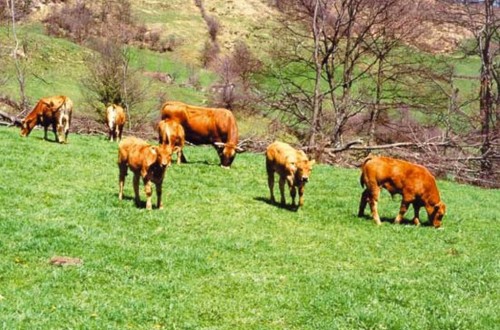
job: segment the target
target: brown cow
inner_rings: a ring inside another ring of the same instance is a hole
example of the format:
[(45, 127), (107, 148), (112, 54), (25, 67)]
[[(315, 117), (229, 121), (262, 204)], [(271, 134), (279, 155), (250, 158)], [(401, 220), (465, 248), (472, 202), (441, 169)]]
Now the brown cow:
[(129, 137), (120, 142), (119, 147), (118, 161), (119, 173), (119, 199), (122, 200), (125, 177), (129, 167), (134, 174), (133, 183), (135, 198), (135, 202), (138, 206), (140, 202), (139, 191), (139, 179), (142, 177), (145, 188), (146, 198), (147, 196), (146, 209), (152, 209), (151, 197), (152, 193), (151, 182), (155, 183), (157, 195), (157, 207), (162, 210), (163, 206), (161, 197), (162, 191), (162, 184), (167, 166), (170, 166), (172, 150), (169, 145), (157, 146), (153, 146), (140, 139), (133, 137)]
[(63, 96), (54, 96), (40, 99), (34, 108), (22, 121), (21, 136), (26, 137), (30, 134), (33, 128), (38, 124), (44, 126), (44, 139), (47, 140), (47, 131), (49, 126), (52, 126), (56, 141), (62, 143), (67, 143), (67, 139), (70, 125), (73, 107), (73, 103), (70, 98)]
[(106, 108), (106, 124), (109, 130), (109, 140), (112, 141), (121, 140), (124, 126), (126, 121), (126, 117), (124, 109), (120, 105), (112, 104)]
[(173, 120), (161, 120), (158, 124), (159, 144), (166, 144), (170, 146), (173, 152), (173, 153), (177, 153), (177, 164), (181, 164), (182, 154), (182, 150), (184, 146), (185, 140), (185, 133), (183, 128), (180, 124)]
[(415, 215), (413, 220), (416, 225), (420, 225), (419, 216), (419, 210), (422, 205), (426, 209), (429, 220), (435, 228), (441, 227), (442, 219), (446, 210), (445, 204), (441, 201), (434, 177), (425, 167), (401, 160), (384, 157), (369, 156), (364, 162), (361, 168), (362, 172), (360, 180), (361, 185), (367, 188), (362, 192), (358, 215), (363, 217), (366, 204), (369, 203), (374, 221), (379, 225), (381, 224), (380, 218), (378, 213), (377, 206), (381, 187), (385, 188), (391, 195), (398, 194), (402, 194), (402, 200), (399, 213), (395, 219), (395, 223), (400, 223), (404, 216), (410, 204), (413, 204)]
[[(161, 117), (163, 120), (167, 119), (176, 121), (184, 128), (186, 140), (194, 144), (212, 144), (217, 150), (220, 160), (221, 167), (229, 168), (234, 160), (236, 153), (244, 151), (238, 145), (238, 129), (235, 118), (230, 110), (218, 108), (207, 108), (197, 107), (174, 101), (168, 101), (162, 106), (161, 113)], [(183, 154), (183, 161), (186, 161)]]
[(274, 173), (276, 172), (280, 175), (279, 185), (281, 196), (281, 204), (285, 206), (285, 197), (284, 192), (285, 180), (290, 188), (290, 192), (292, 199), (292, 206), (295, 206), (296, 189), (298, 188), (299, 194), (299, 206), (303, 206), (304, 202), (303, 195), (306, 182), (307, 183), (312, 170), (312, 166), (315, 164), (315, 160), (309, 160), (305, 153), (301, 150), (297, 150), (285, 143), (276, 141), (268, 146), (266, 152), (266, 166), (268, 178), (268, 184), (270, 191), (270, 199), (275, 204), (274, 189)]

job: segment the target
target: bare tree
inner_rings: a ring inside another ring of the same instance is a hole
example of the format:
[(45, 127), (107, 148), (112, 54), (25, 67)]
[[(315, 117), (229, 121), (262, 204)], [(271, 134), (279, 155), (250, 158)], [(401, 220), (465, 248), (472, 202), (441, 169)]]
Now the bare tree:
[(132, 57), (130, 50), (107, 38), (107, 40), (99, 41), (94, 45), (95, 52), (86, 59), (86, 63), (88, 71), (87, 76), (83, 78), (81, 82), (86, 99), (88, 104), (103, 118), (104, 106), (112, 103), (122, 105), (126, 110), (130, 125), (134, 124), (133, 121), (142, 121), (143, 114), (137, 113), (136, 116), (132, 115), (130, 110), (145, 100), (147, 93), (147, 86), (143, 86), (138, 72), (131, 69), (130, 64)]
[(262, 65), (260, 61), (253, 55), (247, 45), (243, 42), (239, 40), (236, 44), (231, 54), (218, 58), (215, 63), (214, 68), (220, 78), (211, 87), (210, 99), (214, 105), (223, 107), (232, 110), (237, 109), (240, 111), (253, 111), (256, 103), (256, 97), (254, 93), (254, 88), (256, 84), (254, 77), (259, 71)]
[(12, 28), (12, 32), (15, 44), (12, 54), (16, 70), (16, 76), (19, 87), (20, 96), (20, 100), (19, 107), (22, 112), (26, 111), (28, 107), (28, 102), (25, 89), (26, 85), (26, 66), (23, 65), (20, 60), (20, 44), (19, 40), (17, 36), (16, 23), (16, 9), (15, 5), (14, 0), (10, 0), (9, 5), (11, 18)]
[(481, 176), (487, 178), (494, 175), (494, 166), (500, 156), (498, 148), (500, 143), (500, 112), (500, 89), (499, 85), (500, 49), (500, 21), (498, 5), (498, 1), (492, 0), (486, 0), (481, 3), (470, 1), (450, 1), (442, 0), (441, 3), (447, 4), (447, 12), (441, 11), (442, 19), (454, 22), (468, 29), (473, 35), (476, 47), (473, 52), (479, 56), (481, 63), (479, 78), (479, 90), (478, 94), (479, 104), (479, 129), (481, 142), (479, 147)]
[[(380, 20), (380, 24), (375, 24), (367, 35), (364, 43), (376, 59), (376, 62), (372, 69), (366, 73), (374, 80), (370, 84), (374, 86), (373, 95), (373, 102), (369, 107), (369, 125), (367, 143), (369, 146), (374, 140), (377, 126), (381, 112), (389, 108), (391, 101), (385, 100), (387, 104), (383, 104), (385, 91), (392, 82), (399, 80), (401, 76), (409, 74), (408, 66), (415, 67), (403, 57), (413, 58), (404, 49), (402, 45), (413, 42), (422, 34), (421, 21), (423, 14), (429, 9), (427, 5), (419, 1), (408, 0), (402, 0), (394, 3), (390, 6), (382, 13), (383, 19)], [(397, 57), (397, 53), (405, 52), (405, 55)], [(412, 74), (418, 74), (418, 71), (411, 70)]]
[(273, 106), (286, 114), (288, 120), (297, 130), (302, 139), (310, 145), (326, 138), (330, 144), (339, 145), (343, 143), (343, 134), (350, 119), (365, 109), (367, 101), (365, 94), (352, 90), (355, 84), (366, 78), (366, 73), (378, 62), (370, 53), (370, 45), (378, 42), (382, 35), (373, 31), (378, 26), (383, 26), (388, 17), (385, 13), (397, 4), (397, 0), (281, 0), (278, 7), (284, 12), (281, 35), (283, 42), (276, 52), (277, 68), (274, 72), (279, 87), (274, 95)]

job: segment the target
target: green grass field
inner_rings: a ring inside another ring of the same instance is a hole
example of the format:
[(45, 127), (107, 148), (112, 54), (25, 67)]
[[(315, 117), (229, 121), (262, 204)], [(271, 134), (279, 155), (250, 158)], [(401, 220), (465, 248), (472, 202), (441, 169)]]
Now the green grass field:
[[(148, 211), (134, 206), (131, 175), (126, 179), (125, 200), (118, 201), (117, 145), (106, 141), (103, 136), (81, 136), (70, 134), (68, 146), (42, 140), (43, 130), (36, 130), (27, 138), (20, 138), (18, 129), (1, 127), (0, 137), (0, 329), (371, 329), (495, 329), (500, 323), (500, 272), (499, 190), (488, 190), (442, 181), (437, 183), (449, 210), (440, 231), (427, 226), (393, 225), (388, 221), (380, 227), (356, 216), (361, 189), (357, 171), (317, 164), (306, 190), (304, 208), (296, 212), (269, 204), (263, 154), (244, 153), (238, 156), (231, 170), (220, 169), (214, 149), (206, 147), (188, 147), (185, 154), (191, 163), (170, 167), (164, 182), (164, 209)], [(380, 205), (380, 215), (388, 220), (397, 214), (399, 200), (384, 192)], [(75, 267), (56, 267), (47, 262), (55, 254), (81, 258), (85, 264)]]

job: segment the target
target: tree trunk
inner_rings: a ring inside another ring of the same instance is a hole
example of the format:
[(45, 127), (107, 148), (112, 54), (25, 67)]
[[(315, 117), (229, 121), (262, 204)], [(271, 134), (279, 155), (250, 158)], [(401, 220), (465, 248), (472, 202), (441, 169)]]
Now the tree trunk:
[(308, 146), (313, 147), (316, 143), (316, 136), (320, 129), (320, 116), (319, 116), (321, 107), (320, 102), (321, 104), (320, 88), (322, 68), (322, 62), (319, 57), (320, 37), (320, 33), (318, 25), (318, 18), (319, 0), (316, 0), (313, 21), (314, 46), (314, 50), (315, 78), (314, 90), (313, 103), (313, 111), (310, 129), (309, 133), (309, 137)]
[(493, 18), (492, 8), (493, 4), (493, 0), (488, 0), (484, 2), (485, 8), (485, 19), (484, 26), (478, 37), (481, 59), (480, 93), (480, 107), (481, 127), (482, 145), (480, 149), (482, 158), (481, 163), (481, 176), (486, 177), (490, 176), (492, 169), (492, 163), (490, 157), (489, 157), (491, 145), (491, 124), (493, 120), (493, 105), (492, 82), (492, 70), (491, 41), (494, 30), (492, 18)]
[(378, 61), (377, 77), (376, 88), (376, 92), (374, 105), (372, 111), (370, 115), (370, 123), (369, 134), (368, 138), (367, 145), (370, 146), (374, 139), (377, 123), (380, 111), (381, 96), (382, 84), (382, 70), (384, 58), (382, 56)]
[(12, 31), (15, 41), (15, 47), (13, 52), (13, 56), (15, 64), (17, 74), (17, 78), (19, 85), (21, 101), (20, 104), (22, 108), (22, 112), (25, 112), (27, 110), (28, 104), (25, 91), (25, 77), (23, 69), (20, 64), (18, 56), (19, 46), (19, 41), (17, 37), (16, 28), (15, 9), (14, 0), (10, 0), (10, 5), (12, 24)]

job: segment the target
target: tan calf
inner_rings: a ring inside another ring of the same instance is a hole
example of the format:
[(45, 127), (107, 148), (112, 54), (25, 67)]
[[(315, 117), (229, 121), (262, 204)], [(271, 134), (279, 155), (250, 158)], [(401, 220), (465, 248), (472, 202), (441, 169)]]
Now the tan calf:
[(367, 202), (370, 206), (373, 218), (376, 224), (380, 225), (381, 223), (377, 208), (378, 201), (381, 188), (388, 190), (391, 195), (398, 194), (402, 194), (402, 200), (399, 213), (395, 219), (395, 223), (400, 223), (404, 216), (410, 204), (413, 204), (415, 214), (413, 220), (416, 225), (420, 225), (419, 214), (419, 210), (422, 206), (426, 209), (429, 221), (437, 228), (441, 226), (442, 220), (446, 210), (445, 204), (441, 201), (434, 177), (425, 167), (401, 160), (385, 157), (381, 157), (371, 156), (366, 159), (361, 167), (362, 173), (360, 179), (361, 185), (367, 188), (362, 192), (358, 215), (363, 216)]
[(177, 164), (181, 164), (181, 160), (185, 162), (182, 152), (185, 142), (185, 133), (183, 128), (177, 121), (171, 120), (163, 120), (158, 123), (158, 127), (159, 143), (169, 145), (172, 149), (173, 153), (177, 153)]
[(112, 141), (121, 141), (122, 138), (123, 128), (126, 122), (126, 115), (124, 110), (120, 105), (112, 104), (106, 108), (106, 124), (108, 128), (109, 140)]
[(155, 183), (157, 196), (157, 207), (162, 210), (163, 206), (161, 197), (162, 193), (162, 184), (167, 166), (170, 166), (172, 150), (169, 145), (153, 146), (140, 139), (133, 137), (129, 137), (120, 142), (119, 147), (118, 161), (119, 173), (119, 199), (123, 200), (123, 189), (128, 167), (134, 174), (133, 182), (136, 206), (140, 204), (139, 189), (139, 179), (142, 178), (144, 183), (147, 200), (146, 206), (147, 210), (152, 208), (151, 197), (152, 193), (151, 182)]
[(276, 171), (279, 176), (279, 187), (281, 195), (281, 204), (285, 206), (285, 196), (284, 192), (285, 182), (288, 183), (292, 200), (292, 206), (295, 206), (295, 200), (297, 189), (299, 194), (299, 206), (303, 206), (304, 200), (303, 196), (305, 184), (308, 182), (315, 160), (310, 161), (305, 153), (301, 150), (297, 150), (285, 143), (279, 142), (274, 142), (267, 147), (266, 154), (266, 166), (268, 178), (268, 184), (270, 192), (270, 199), (274, 204), (276, 201), (274, 195), (274, 175)]

